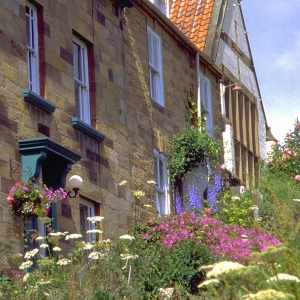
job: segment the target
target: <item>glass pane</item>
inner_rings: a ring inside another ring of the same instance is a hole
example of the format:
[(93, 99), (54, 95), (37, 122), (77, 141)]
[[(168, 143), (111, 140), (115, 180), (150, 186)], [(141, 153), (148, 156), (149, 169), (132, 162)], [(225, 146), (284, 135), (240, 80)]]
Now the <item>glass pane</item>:
[(154, 157), (154, 168), (155, 178), (156, 186), (159, 186), (159, 175), (158, 162), (158, 158), (156, 157)]
[(158, 79), (155, 71), (151, 69), (150, 72), (150, 76), (151, 92), (151, 96), (153, 99), (157, 99), (157, 79)]
[(35, 43), (35, 32), (34, 28), (35, 30), (34, 23), (34, 19), (32, 19), (30, 23), (31, 23), (31, 46), (33, 50), (34, 48), (34, 51), (37, 51)]
[(164, 188), (165, 183), (164, 180), (164, 167), (163, 162), (160, 158), (159, 163), (159, 176), (160, 174), (159, 182), (159, 186), (161, 189)]
[(153, 38), (153, 63), (152, 61), (153, 66), (157, 69), (159, 69), (159, 41), (157, 39)]
[(207, 94), (207, 83), (205, 81), (201, 80), (200, 86), (201, 100), (206, 109), (208, 109), (208, 105), (207, 101), (208, 103)]
[(28, 47), (32, 48), (31, 45), (31, 39), (30, 32), (31, 34), (30, 25), (30, 19), (27, 15), (26, 20), (26, 42)]
[(87, 227), (87, 207), (81, 204), (80, 205), (80, 232), (83, 238), (83, 240), (87, 242), (87, 236), (86, 231), (88, 230)]
[(75, 82), (75, 93), (76, 109), (76, 115), (79, 116), (80, 114), (80, 88), (79, 84)]
[(73, 43), (73, 60), (74, 74), (74, 78), (80, 81), (82, 81), (82, 77), (81, 60), (81, 56), (80, 45), (79, 45), (74, 42)]
[(31, 91), (32, 87), (32, 83), (33, 79), (32, 68), (33, 68), (32, 63), (32, 53), (30, 52), (29, 51), (27, 56), (28, 64), (28, 74), (29, 88)]
[(157, 210), (158, 210), (160, 214), (164, 214), (166, 213), (165, 208), (165, 195), (162, 193), (157, 192)]
[(153, 38), (151, 34), (149, 32), (148, 34), (148, 48), (149, 62), (152, 66), (153, 64), (153, 47), (152, 42)]

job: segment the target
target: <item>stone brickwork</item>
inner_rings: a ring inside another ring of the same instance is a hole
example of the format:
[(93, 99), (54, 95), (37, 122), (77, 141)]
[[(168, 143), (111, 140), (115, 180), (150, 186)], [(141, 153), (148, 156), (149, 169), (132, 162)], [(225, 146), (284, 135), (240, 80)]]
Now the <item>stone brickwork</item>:
[[(196, 91), (197, 87), (196, 52), (181, 39), (150, 10), (143, 10), (143, 6), (137, 1), (135, 7), (125, 9), (117, 16), (110, 0), (89, 0), (85, 1), (63, 0), (37, 0), (39, 21), (40, 85), (40, 95), (57, 106), (56, 110), (50, 114), (23, 100), (22, 91), (27, 85), (25, 2), (20, 0), (4, 1), (0, 13), (0, 35), (1, 39), (0, 52), (1, 61), (0, 72), (0, 203), (0, 237), (15, 236), (21, 239), (22, 222), (15, 220), (10, 216), (6, 199), (6, 194), (13, 183), (22, 179), (22, 168), (11, 169), (11, 159), (21, 165), (21, 155), (18, 151), (18, 140), (47, 136), (65, 147), (80, 153), (83, 157), (73, 168), (69, 175), (78, 174), (85, 180), (79, 194), (85, 199), (98, 203), (101, 215), (104, 216), (103, 227), (106, 237), (117, 237), (135, 220), (143, 220), (155, 213), (154, 188), (146, 182), (154, 179), (153, 149), (166, 153), (168, 141), (171, 135), (180, 131), (185, 121), (185, 104), (191, 86)], [(73, 67), (72, 40), (74, 35), (80, 38), (88, 45), (91, 113), (91, 125), (106, 135), (104, 141), (100, 142), (72, 127), (71, 119), (75, 114), (74, 73)], [(163, 67), (165, 105), (164, 108), (149, 97), (149, 74), (147, 42), (147, 25), (162, 37)], [(80, 232), (79, 209), (79, 202), (76, 198), (65, 200), (57, 205), (58, 231)], [(214, 104), (215, 126), (220, 124), (219, 86), (217, 76), (206, 68), (206, 72), (211, 79)], [(132, 195), (132, 191), (137, 189), (145, 191), (146, 195), (138, 201)], [(144, 203), (151, 204), (153, 208), (144, 208)], [(124, 180), (128, 181), (123, 187), (118, 184)]]

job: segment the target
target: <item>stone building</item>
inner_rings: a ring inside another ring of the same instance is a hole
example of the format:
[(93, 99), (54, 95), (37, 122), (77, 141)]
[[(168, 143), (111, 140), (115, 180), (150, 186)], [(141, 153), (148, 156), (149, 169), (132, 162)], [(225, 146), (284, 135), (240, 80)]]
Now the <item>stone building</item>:
[(240, 192), (257, 177), (255, 166), (260, 158), (266, 158), (268, 141), (273, 139), (268, 126), (250, 47), (242, 11), (242, 2), (238, 0), (209, 0), (189, 1), (169, 0), (169, 18), (197, 47), (222, 69), (223, 77), (220, 84), (223, 125), (223, 137), (226, 169), (230, 172), (232, 185), (236, 186), (236, 191)]
[[(100, 215), (104, 217), (103, 225), (104, 237), (117, 237), (135, 220), (143, 220), (157, 212), (168, 215), (172, 210), (172, 192), (168, 183), (166, 155), (169, 138), (184, 126), (186, 101), (192, 87), (198, 99), (205, 97), (202, 101), (210, 118), (209, 126), (222, 125), (220, 97), (220, 79), (222, 75), (218, 66), (182, 33), (166, 15), (165, 6), (158, 7), (148, 0), (125, 1), (95, 0), (80, 1), (66, 0), (39, 0), (35, 1), (15, 0), (5, 0), (0, 13), (1, 31), (0, 55), (1, 59), (0, 78), (1, 97), (0, 104), (0, 238), (15, 237), (22, 240), (24, 220), (12, 216), (6, 199), (8, 191), (16, 181), (26, 181), (32, 177), (52, 188), (63, 187), (70, 191), (68, 180), (74, 173), (82, 177), (83, 183), (76, 198), (69, 197), (52, 206), (50, 215), (53, 219), (52, 226), (54, 230), (82, 233), (85, 240), (89, 242), (93, 236), (84, 233), (92, 225), (85, 219), (89, 216)], [(45, 224), (33, 220), (28, 226), (45, 235)], [(133, 191), (142, 191), (146, 194), (140, 198), (134, 196)], [(64, 247), (68, 247), (68, 241), (64, 241)], [(156, 185), (150, 184), (151, 179)]]

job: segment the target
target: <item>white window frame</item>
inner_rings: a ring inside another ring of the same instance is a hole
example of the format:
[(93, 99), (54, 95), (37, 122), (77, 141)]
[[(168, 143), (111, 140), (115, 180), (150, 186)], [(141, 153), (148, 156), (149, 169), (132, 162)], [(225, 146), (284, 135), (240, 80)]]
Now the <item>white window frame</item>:
[(203, 75), (200, 75), (200, 98), (201, 102), (204, 107), (204, 112), (202, 106), (201, 113), (203, 115), (205, 115), (206, 119), (206, 129), (208, 133), (212, 136), (213, 134), (213, 110), (211, 94), (211, 83), (209, 79)]
[(169, 9), (168, 0), (150, 0), (159, 10), (167, 16), (169, 17)]
[(25, 10), (26, 14), (26, 35), (27, 57), (28, 81), (28, 89), (35, 93), (39, 94), (39, 67), (38, 44), (38, 30), (37, 9), (35, 6), (28, 2), (26, 2)]
[[(76, 112), (76, 116), (82, 121), (91, 126), (90, 107), (89, 81), (88, 70), (88, 62), (87, 45), (82, 41), (76, 37), (73, 37), (73, 60), (74, 74), (75, 90)], [(76, 46), (77, 46), (78, 51), (74, 51)]]
[(167, 167), (167, 163), (166, 156), (156, 150), (153, 151), (154, 157), (154, 163), (155, 183), (156, 181), (155, 190), (155, 198), (157, 211), (158, 211), (160, 215), (169, 215), (170, 213), (170, 204), (169, 181), (169, 176)]
[(147, 29), (148, 45), (148, 50), (149, 66), (150, 72), (149, 70), (150, 84), (150, 97), (157, 102), (162, 106), (164, 106), (164, 97), (163, 84), (162, 51), (162, 46), (161, 37), (155, 33), (152, 29), (148, 27)]
[[(86, 232), (82, 232), (81, 233), (86, 240), (84, 241), (90, 243), (96, 239), (96, 237), (95, 233), (86, 233), (87, 230), (91, 230), (95, 229), (95, 223), (93, 223), (89, 220), (87, 220), (87, 217), (94, 217), (95, 215), (95, 205), (91, 202), (81, 198), (79, 200), (79, 206), (82, 206), (86, 207), (86, 215), (84, 219), (85, 225), (84, 223), (85, 231)], [(79, 207), (80, 211), (79, 213), (80, 215), (80, 230), (81, 232), (82, 225), (81, 207)]]

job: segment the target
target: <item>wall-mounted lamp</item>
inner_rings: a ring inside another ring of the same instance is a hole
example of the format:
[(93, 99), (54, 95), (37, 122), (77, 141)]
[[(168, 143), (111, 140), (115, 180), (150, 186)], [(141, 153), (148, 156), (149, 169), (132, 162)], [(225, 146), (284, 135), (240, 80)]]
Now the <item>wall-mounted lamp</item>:
[(240, 3), (238, 4), (233, 4), (234, 7), (242, 5)]
[(235, 86), (231, 89), (234, 91), (238, 91), (243, 89), (241, 87), (236, 84), (238, 83), (235, 83), (227, 86), (224, 87), (226, 88), (228, 87)]
[[(70, 190), (67, 194), (68, 197), (70, 198), (74, 198), (76, 197), (81, 186), (83, 182), (82, 178), (78, 175), (74, 175), (70, 177), (69, 182), (70, 187), (71, 185), (72, 190)], [(74, 194), (72, 197), (71, 194), (73, 190)]]

